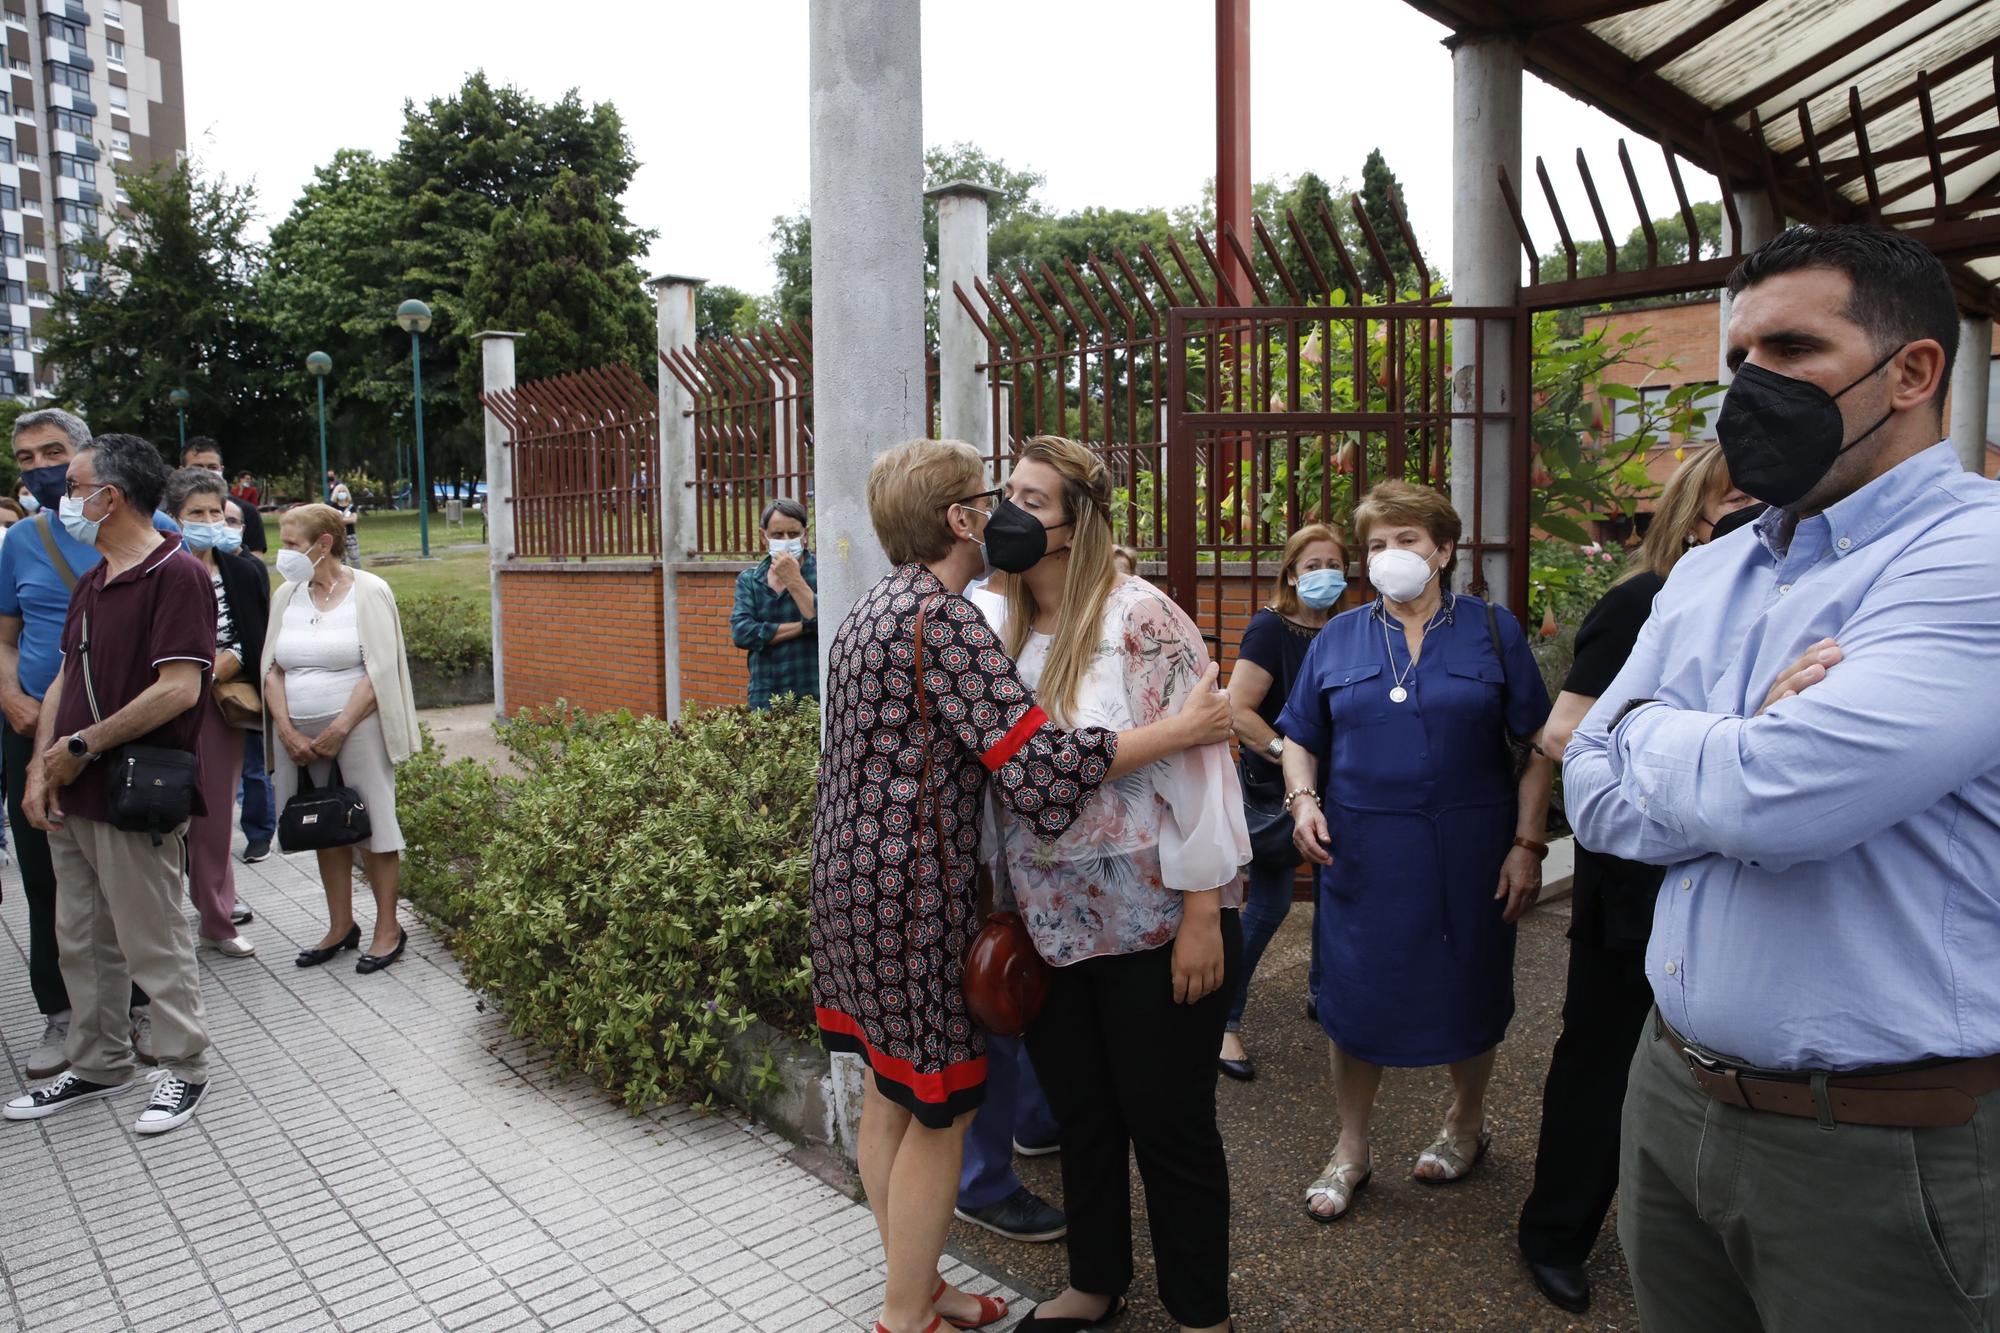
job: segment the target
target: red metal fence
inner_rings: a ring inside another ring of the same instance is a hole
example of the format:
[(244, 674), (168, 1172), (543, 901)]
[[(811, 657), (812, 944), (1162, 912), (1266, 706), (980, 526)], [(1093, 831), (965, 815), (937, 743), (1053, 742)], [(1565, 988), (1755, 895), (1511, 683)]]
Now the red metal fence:
[(698, 501), (694, 549), (701, 555), (761, 556), (764, 546), (758, 524), (765, 503), (780, 496), (810, 502), (813, 484), (812, 359), (810, 323), (767, 326), (750, 332), (660, 352), (663, 365), (692, 397)]
[(659, 511), (653, 479), (659, 462), (659, 424), (656, 391), (628, 366), (615, 364), (523, 383), (512, 389), (482, 395), (482, 402), (506, 424), (513, 461), (515, 556), (552, 558), (657, 557), (660, 553)]

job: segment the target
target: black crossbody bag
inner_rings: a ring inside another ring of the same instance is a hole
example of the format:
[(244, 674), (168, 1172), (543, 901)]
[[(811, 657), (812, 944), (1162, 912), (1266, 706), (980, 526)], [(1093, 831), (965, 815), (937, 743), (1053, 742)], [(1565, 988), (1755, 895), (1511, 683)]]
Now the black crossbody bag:
[(364, 802), (355, 790), (344, 785), (337, 758), (334, 760), (328, 786), (315, 787), (307, 765), (298, 765), (299, 787), (281, 812), (278, 834), (281, 849), (287, 853), (345, 847), (368, 839), (373, 831)]
[[(196, 780), (196, 756), (193, 752), (170, 747), (129, 744), (117, 748), (104, 757), (111, 766), (109, 785), (110, 823), (121, 831), (148, 833), (154, 846), (162, 845), (165, 836), (190, 819)], [(80, 653), (87, 701), (93, 721), (100, 726), (104, 722), (94, 690), (90, 660), (90, 617), (83, 615)]]

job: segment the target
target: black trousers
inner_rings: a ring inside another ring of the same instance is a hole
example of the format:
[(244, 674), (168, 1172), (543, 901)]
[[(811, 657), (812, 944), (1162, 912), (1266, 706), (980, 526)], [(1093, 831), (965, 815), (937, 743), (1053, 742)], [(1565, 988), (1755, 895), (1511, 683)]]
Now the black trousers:
[(1562, 1031), (1553, 1052), (1544, 1088), (1543, 1112), (1532, 1188), (1517, 1226), (1521, 1251), (1531, 1262), (1579, 1266), (1587, 1260), (1616, 1192), (1619, 1176), (1621, 1115), (1630, 1065), (1654, 998), (1644, 974), (1644, 950), (1606, 948), (1598, 931), (1586, 929), (1571, 940)]
[[(33, 758), (33, 737), (19, 735), (5, 719), (0, 717), (0, 761), (4, 762), (7, 818), (29, 912), (29, 981), (38, 1011), (47, 1017), (70, 1009), (68, 994), (60, 968), (55, 926), (56, 880), (46, 833), (30, 825), (22, 810), (29, 764)], [(130, 1003), (135, 1007), (148, 1003), (144, 992), (134, 984)]]
[(1070, 1285), (1092, 1294), (1122, 1295), (1133, 1276), (1129, 1158), (1134, 1154), (1144, 1185), (1162, 1303), (1175, 1321), (1194, 1328), (1221, 1323), (1229, 1317), (1229, 1189), (1224, 1145), (1216, 1122), (1217, 1049), (1242, 965), (1242, 938), (1236, 909), (1221, 912), (1225, 960), (1224, 984), (1193, 1005), (1176, 1004), (1172, 994), (1172, 944), (1137, 954), (1099, 957), (1055, 969), (1048, 1001), (1025, 1039), (1035, 1070), (1060, 1126)]

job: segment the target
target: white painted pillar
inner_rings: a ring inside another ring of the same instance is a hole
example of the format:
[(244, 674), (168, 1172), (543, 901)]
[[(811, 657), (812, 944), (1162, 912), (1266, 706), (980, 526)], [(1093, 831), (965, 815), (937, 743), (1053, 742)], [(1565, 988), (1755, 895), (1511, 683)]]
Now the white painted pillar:
[(814, 365), (815, 511), (822, 680), (838, 626), (863, 594), (890, 571), (888, 561), (873, 534), (866, 499), (867, 476), (875, 458), (898, 443), (926, 435), (920, 18), (918, 0), (814, 0), (810, 7), (811, 163)]
[[(1461, 38), (1453, 47), (1453, 186), (1451, 291), (1454, 304), (1469, 307), (1512, 307), (1518, 302), (1520, 265), (1518, 239), (1498, 184), (1498, 167), (1505, 166), (1511, 179), (1520, 180), (1523, 58), (1520, 47), (1508, 38)], [(1476, 524), (1485, 542), (1503, 542), (1508, 536), (1510, 489), (1516, 484), (1507, 422), (1454, 422), (1450, 474), (1451, 500), (1464, 521), (1468, 541)], [(1504, 319), (1487, 321), (1482, 338), (1471, 321), (1459, 321), (1453, 328), (1453, 410), (1510, 411), (1528, 386), (1514, 386), (1512, 331)], [(1511, 558), (1502, 551), (1485, 554), (1482, 571), (1491, 599), (1506, 604)], [(1473, 558), (1469, 552), (1460, 554), (1455, 583), (1462, 590), (1473, 582)], [(1475, 515), (1475, 465), (1481, 505)]]
[[(697, 539), (698, 489), (691, 484), (696, 478), (695, 436), (691, 396), (663, 363), (658, 378), (659, 460), (654, 470), (661, 529), (663, 620), (663, 668), (665, 717), (678, 719), (683, 706), (678, 628), (678, 587), (673, 565), (692, 556)], [(664, 274), (651, 281), (656, 298), (657, 342), (661, 352), (693, 348), (696, 328), (696, 294), (704, 279)]]
[[(486, 530), (489, 555), (489, 586), (491, 618), (491, 659), (495, 717), (507, 719), (502, 626), (501, 567), (516, 555), (513, 462), (507, 426), (489, 406), (484, 411), (485, 478), (487, 489), (485, 504)], [(515, 341), (521, 333), (489, 330), (474, 335), (481, 348), (484, 392), (491, 394), (516, 387)]]
[(939, 394), (939, 438), (966, 441), (985, 454), (992, 449), (991, 403), (986, 377), (975, 368), (987, 356), (987, 342), (953, 291), (954, 282), (971, 296), (974, 282), (988, 276), (989, 203), (1002, 192), (969, 180), (956, 180), (927, 191), (924, 197), (936, 200), (939, 226), (938, 278), (940, 387)]
[(1990, 318), (1961, 317), (1959, 344), (1949, 395), (1950, 437), (1963, 468), (1985, 476), (1993, 344), (1993, 322)]
[[(1745, 257), (1777, 235), (1782, 228), (1782, 221), (1775, 212), (1769, 194), (1761, 189), (1751, 190), (1735, 190), (1733, 194), (1742, 231), (1740, 247), (1732, 251), (1733, 230), (1726, 209), (1722, 217), (1723, 254), (1739, 253)], [(1729, 319), (1733, 300), (1725, 288), (1720, 295), (1718, 313), (1718, 382), (1725, 386), (1733, 380), (1733, 374), (1727, 364)], [(1719, 400), (1711, 411), (1720, 411)]]

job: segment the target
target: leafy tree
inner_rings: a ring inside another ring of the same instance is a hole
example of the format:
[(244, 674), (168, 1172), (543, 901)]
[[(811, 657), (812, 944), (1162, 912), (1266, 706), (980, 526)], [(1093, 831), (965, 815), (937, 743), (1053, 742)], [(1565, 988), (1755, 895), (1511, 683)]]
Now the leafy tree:
[(801, 209), (791, 214), (774, 217), (770, 237), (773, 247), (773, 262), (778, 272), (778, 281), (771, 298), (768, 314), (771, 318), (803, 322), (811, 318), (812, 249), (811, 244), (811, 221), (808, 211)]
[(523, 206), (501, 209), (486, 240), (475, 252), (464, 290), (465, 307), (476, 313), (478, 327), (520, 330), (518, 374), (524, 380), (617, 361), (649, 370), (654, 360), (654, 313), (636, 266), (639, 233), (614, 224), (611, 205), (596, 178), (563, 170), (546, 192)]
[[(1393, 292), (1399, 295), (1414, 289), (1416, 273), (1412, 255), (1395, 217), (1395, 208), (1401, 206), (1402, 188), (1380, 149), (1372, 149), (1363, 166), (1362, 208), (1389, 264), (1388, 278)], [(1382, 292), (1385, 276), (1364, 241), (1356, 253), (1357, 263), (1362, 270), (1364, 285), (1369, 291)]]
[(94, 430), (136, 433), (172, 448), (178, 422), (168, 394), (184, 387), (192, 397), (186, 413), (191, 427), (228, 443), (233, 457), (254, 468), (284, 459), (296, 447), (304, 422), (296, 399), (280, 392), (275, 338), (255, 296), (254, 279), (262, 255), (249, 237), (255, 193), (185, 162), (163, 173), (120, 175), (131, 206), (114, 231), (87, 235), (77, 250), (90, 280), (56, 291), (44, 362), (55, 375), (59, 399), (84, 414)]
[[(341, 431), (361, 437), (370, 466), (388, 472), (393, 439), (408, 438), (409, 340), (392, 322), (402, 300), (417, 297), (431, 305), (435, 321), (423, 340), (426, 439), (433, 477), (446, 478), (478, 471), (483, 455), (479, 409), (480, 359), (470, 337), (541, 294), (559, 293), (565, 308), (592, 327), (564, 331), (560, 345), (537, 348), (558, 331), (542, 326), (519, 350), (525, 370), (550, 367), (566, 352), (595, 354), (630, 342), (633, 310), (646, 300), (635, 259), (651, 236), (631, 224), (619, 202), (637, 167), (620, 118), (610, 104), (584, 104), (574, 92), (547, 104), (474, 73), (451, 95), (405, 106), (401, 143), (386, 159), (345, 151), (319, 172), (288, 218), (274, 229), (268, 292), (273, 320), (298, 356), (317, 346), (336, 357), (328, 404)], [(588, 230), (589, 273), (554, 274), (564, 261), (550, 247), (556, 218), (573, 218)], [(498, 247), (541, 270), (536, 276), (504, 275)]]
[(696, 335), (698, 340), (706, 340), (747, 331), (763, 321), (763, 305), (757, 297), (725, 284), (706, 284), (698, 290), (696, 301)]

